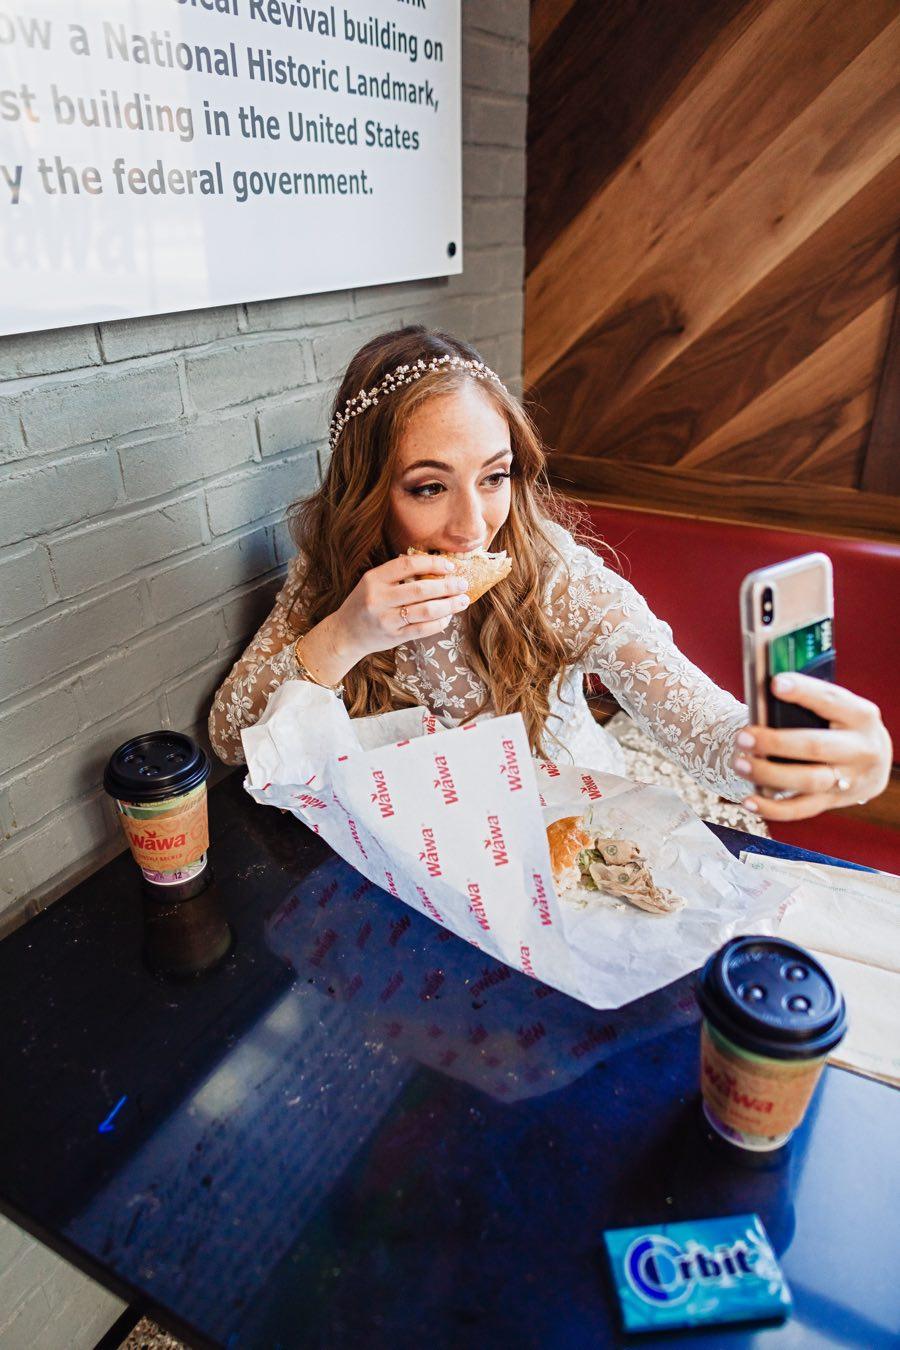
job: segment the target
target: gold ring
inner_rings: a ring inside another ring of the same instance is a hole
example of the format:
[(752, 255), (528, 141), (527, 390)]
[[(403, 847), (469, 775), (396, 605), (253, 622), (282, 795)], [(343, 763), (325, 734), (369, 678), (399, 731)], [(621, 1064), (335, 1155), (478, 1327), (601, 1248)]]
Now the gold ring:
[(408, 626), (409, 622), (407, 611), (407, 607), (405, 605), (400, 607), (400, 615), (404, 626)]

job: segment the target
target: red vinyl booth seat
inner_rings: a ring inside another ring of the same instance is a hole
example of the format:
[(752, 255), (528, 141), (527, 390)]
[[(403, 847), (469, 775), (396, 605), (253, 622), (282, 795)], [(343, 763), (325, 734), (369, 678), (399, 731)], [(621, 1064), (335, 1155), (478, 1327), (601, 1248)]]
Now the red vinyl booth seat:
[[(652, 610), (671, 625), (679, 649), (721, 686), (743, 700), (739, 595), (741, 579), (750, 571), (809, 551), (825, 551), (834, 567), (836, 668), (838, 683), (877, 703), (893, 740), (895, 761), (900, 753), (900, 545), (847, 538), (838, 538), (575, 502), (600, 538), (618, 551), (622, 571), (646, 599)], [(870, 824), (834, 810), (806, 822), (769, 822), (774, 838), (900, 873), (900, 832)]]

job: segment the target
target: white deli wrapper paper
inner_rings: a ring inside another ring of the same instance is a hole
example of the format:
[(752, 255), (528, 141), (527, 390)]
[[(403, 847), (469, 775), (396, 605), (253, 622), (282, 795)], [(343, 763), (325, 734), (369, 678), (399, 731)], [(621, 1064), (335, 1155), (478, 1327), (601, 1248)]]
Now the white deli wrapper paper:
[[(272, 696), (258, 724), (241, 732), (249, 772), (244, 787), (257, 802), (290, 810), (368, 879), (496, 958), (596, 1008), (616, 1008), (689, 973), (735, 933), (773, 933), (792, 887), (755, 873), (737, 861), (675, 793), (586, 768), (560, 766), (532, 758), (522, 715), (487, 717), (449, 730), (421, 706), (353, 720), (335, 695), (307, 681), (287, 681)], [(656, 883), (684, 899), (686, 908), (674, 914), (656, 916), (588, 890), (578, 893), (586, 904), (556, 897), (545, 828), (555, 820), (590, 810), (590, 826), (637, 842)]]

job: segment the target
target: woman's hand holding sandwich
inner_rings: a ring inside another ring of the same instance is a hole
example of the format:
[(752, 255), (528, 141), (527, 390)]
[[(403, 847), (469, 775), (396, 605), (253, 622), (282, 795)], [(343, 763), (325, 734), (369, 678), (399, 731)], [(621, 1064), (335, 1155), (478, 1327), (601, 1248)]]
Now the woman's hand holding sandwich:
[(467, 607), (466, 580), (454, 575), (454, 563), (424, 554), (402, 555), (365, 573), (340, 608), (301, 637), (297, 644), (298, 656), (322, 684), (335, 685), (363, 658), (372, 653), (391, 649), (404, 642), (437, 634), (445, 628), (451, 616)]
[(338, 611), (336, 616), (349, 641), (355, 645), (359, 659), (370, 653), (392, 649), (402, 643), (437, 634), (444, 629), (452, 615), (468, 607), (465, 578), (456, 575), (453, 561), (424, 554), (405, 554), (366, 572)]

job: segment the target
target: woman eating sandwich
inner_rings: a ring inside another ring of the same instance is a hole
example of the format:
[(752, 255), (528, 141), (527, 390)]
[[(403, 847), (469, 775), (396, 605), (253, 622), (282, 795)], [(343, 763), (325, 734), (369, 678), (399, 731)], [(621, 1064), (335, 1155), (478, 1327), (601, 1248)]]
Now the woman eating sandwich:
[[(771, 819), (797, 819), (875, 796), (887, 784), (892, 746), (876, 707), (844, 689), (797, 675), (791, 699), (828, 717), (832, 728), (814, 733), (748, 728), (748, 710), (689, 661), (634, 587), (570, 533), (571, 511), (546, 483), (544, 451), (528, 415), (470, 345), (415, 325), (371, 339), (352, 359), (336, 395), (330, 427), (331, 456), (321, 489), (291, 508), (291, 531), (298, 550), (268, 618), (216, 694), (209, 720), (212, 745), (226, 763), (243, 762), (240, 729), (257, 722), (271, 693), (288, 679), (306, 679), (333, 689), (353, 718), (424, 704), (449, 728), (479, 717), (521, 712), (534, 755), (628, 776), (622, 748), (592, 717), (584, 695), (584, 675), (595, 672), (631, 718), (700, 784)], [(797, 792), (788, 800), (748, 797), (751, 782)], [(811, 763), (775, 764), (766, 755), (789, 756), (803, 735)]]

